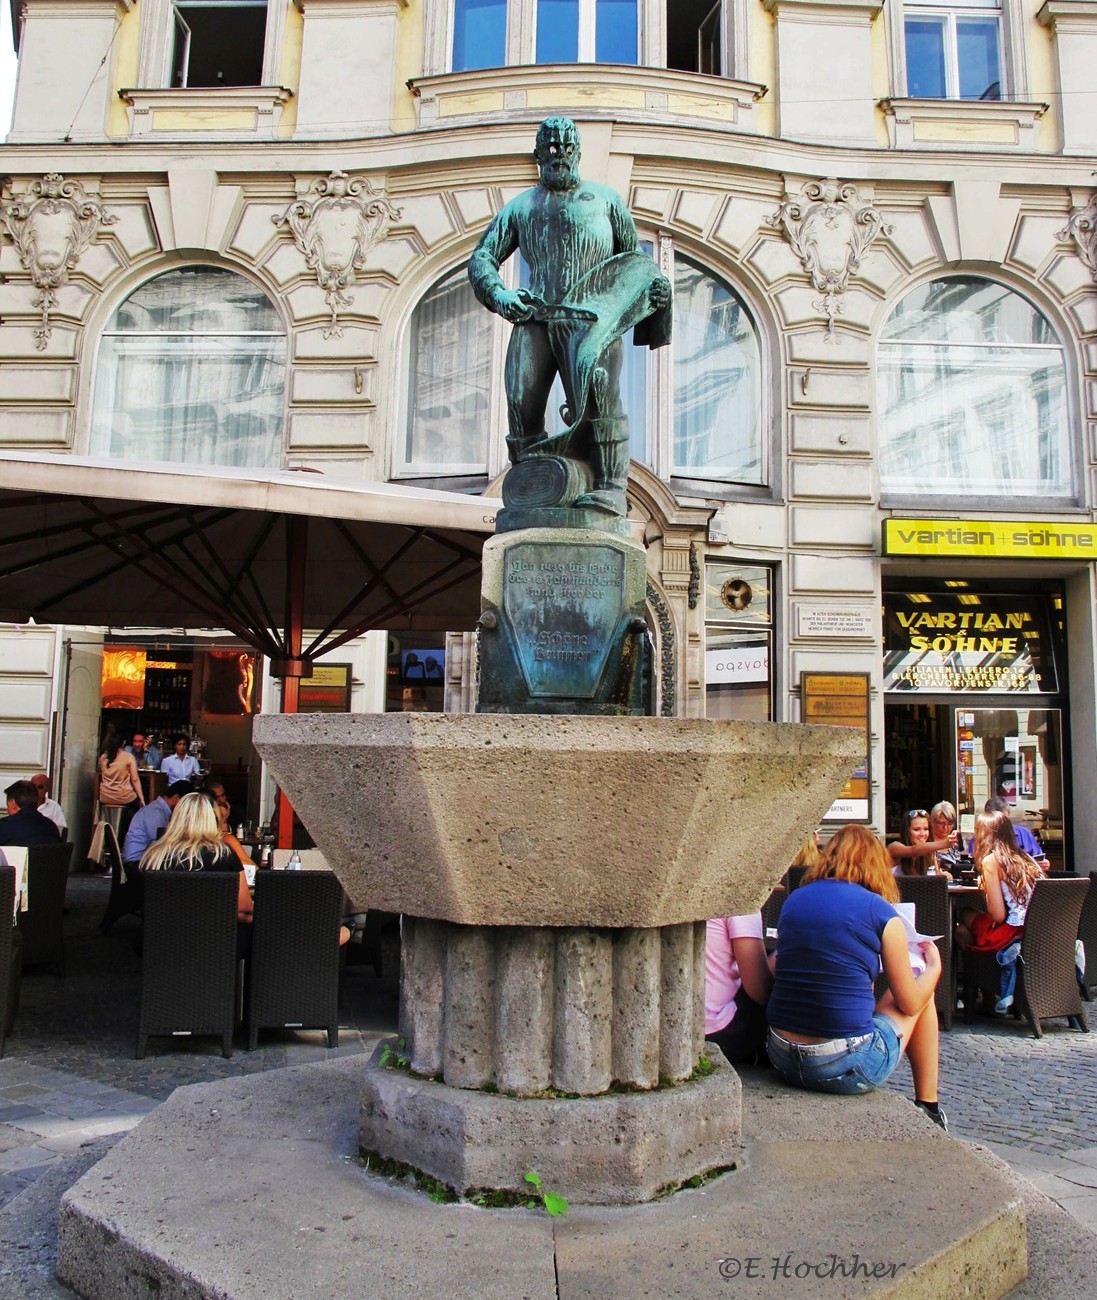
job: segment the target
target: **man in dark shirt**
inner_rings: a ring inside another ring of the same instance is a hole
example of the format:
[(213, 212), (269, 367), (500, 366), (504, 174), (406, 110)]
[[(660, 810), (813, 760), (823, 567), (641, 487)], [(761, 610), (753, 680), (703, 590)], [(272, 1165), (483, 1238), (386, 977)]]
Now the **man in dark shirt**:
[(14, 783), (5, 790), (8, 817), (0, 822), (0, 845), (27, 847), (44, 844), (55, 844), (60, 842), (60, 834), (56, 825), (38, 811), (37, 791), (31, 781), (23, 780)]

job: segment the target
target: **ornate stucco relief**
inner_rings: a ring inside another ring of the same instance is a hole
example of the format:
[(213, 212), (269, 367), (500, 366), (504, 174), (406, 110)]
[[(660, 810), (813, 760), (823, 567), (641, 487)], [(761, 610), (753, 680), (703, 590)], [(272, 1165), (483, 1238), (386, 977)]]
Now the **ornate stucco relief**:
[(1073, 241), (1077, 248), (1078, 255), (1090, 271), (1095, 281), (1097, 281), (1097, 191), (1090, 198), (1086, 208), (1076, 208), (1072, 211), (1065, 227), (1056, 234), (1056, 239), (1063, 242)]
[(115, 223), (118, 218), (106, 212), (97, 198), (86, 193), (78, 180), (66, 181), (60, 173), (49, 173), (31, 184), (26, 191), (0, 203), (0, 218), (17, 249), (23, 266), (29, 271), (37, 292), (32, 304), (41, 311), (40, 323), (33, 331), (38, 351), (46, 349), (52, 333), (50, 314), (57, 304), (56, 293), (102, 226)]
[(787, 198), (766, 221), (770, 226), (783, 228), (788, 241), (821, 297), (812, 303), (813, 308), (827, 318), (826, 335), (829, 340), (835, 338), (835, 318), (843, 312), (841, 298), (866, 251), (880, 234), (889, 235), (891, 231), (882, 214), (869, 203), (863, 202), (854, 183), (840, 184), (834, 177), (806, 183), (798, 196)]
[(338, 314), (354, 304), (346, 290), (354, 283), (355, 273), (363, 268), (369, 251), (387, 232), (389, 222), (400, 217), (401, 212), (382, 191), (377, 190), (365, 177), (350, 178), (346, 173), (336, 170), (312, 184), (307, 192), (292, 203), (283, 215), (272, 218), (276, 225), (287, 225), (310, 270), (315, 272), (332, 317), (323, 332), (325, 338), (341, 338), (343, 333)]

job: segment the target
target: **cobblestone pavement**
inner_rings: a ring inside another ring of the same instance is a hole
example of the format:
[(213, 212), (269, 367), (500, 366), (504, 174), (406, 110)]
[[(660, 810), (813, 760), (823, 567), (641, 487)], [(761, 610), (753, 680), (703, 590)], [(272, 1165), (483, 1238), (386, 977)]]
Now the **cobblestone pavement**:
[[(319, 1033), (266, 1033), (256, 1053), (237, 1048), (231, 1060), (221, 1059), (215, 1040), (151, 1040), (146, 1060), (134, 1060), (140, 966), (132, 945), (137, 922), (126, 917), (105, 937), (97, 930), (110, 882), (81, 875), (71, 877), (66, 922), (66, 977), (47, 969), (24, 976), (20, 1012), (0, 1063), (0, 1243), (8, 1205), (12, 1214), (40, 1188), (51, 1190), (51, 1173), (82, 1152), (90, 1157), (107, 1141), (130, 1128), (180, 1085), (260, 1072), (328, 1056)], [(1050, 1021), (1041, 1040), (1035, 1040), (1021, 1022), (985, 1020), (941, 1034), (941, 1096), (953, 1135), (987, 1145), (1089, 1229), (1097, 1231), (1097, 1141), (1092, 1100), (1097, 1094), (1097, 1033), (1082, 1034)], [(395, 935), (386, 950), (387, 979), (376, 979), (369, 967), (350, 968), (345, 984), (338, 1054), (365, 1053), (396, 1026), (397, 997)], [(0, 1298), (69, 1295), (52, 1278), (50, 1232), (44, 1231), (32, 1288), (0, 1259)], [(890, 1087), (912, 1097), (909, 1067), (903, 1062)], [(57, 1192), (37, 1198), (55, 1217)]]

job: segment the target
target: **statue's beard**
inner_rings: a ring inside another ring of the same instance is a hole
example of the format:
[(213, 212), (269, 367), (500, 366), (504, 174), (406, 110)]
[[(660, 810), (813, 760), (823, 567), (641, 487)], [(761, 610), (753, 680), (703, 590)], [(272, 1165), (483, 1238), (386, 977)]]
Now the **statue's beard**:
[(566, 160), (562, 160), (558, 162), (551, 160), (542, 164), (540, 169), (541, 181), (545, 188), (554, 191), (564, 191), (574, 188), (579, 182), (577, 164)]

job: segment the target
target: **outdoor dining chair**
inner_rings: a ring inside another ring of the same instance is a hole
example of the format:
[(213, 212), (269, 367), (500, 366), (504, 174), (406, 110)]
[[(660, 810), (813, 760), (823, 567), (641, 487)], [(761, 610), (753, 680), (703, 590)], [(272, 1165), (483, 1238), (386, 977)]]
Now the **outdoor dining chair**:
[(135, 1057), (144, 1058), (148, 1037), (216, 1035), (222, 1038), (222, 1056), (231, 1057), (236, 1015), (236, 939), (239, 878), (236, 872), (188, 872), (148, 871), (144, 883), (144, 924), (141, 1004)]
[(0, 1057), (3, 1056), (5, 1038), (11, 1031), (18, 1003), (19, 964), (15, 958), (15, 930), (12, 923), (15, 900), (15, 867), (0, 864)]
[(62, 977), (65, 973), (64, 914), (66, 892), (74, 847), (73, 843), (62, 843), (32, 846), (27, 851), (27, 887), (28, 909), (19, 914), (18, 925), (22, 940), (22, 967), (54, 964)]
[(951, 1029), (956, 998), (952, 957), (952, 936), (951, 905), (945, 876), (902, 876), (898, 878), (901, 901), (914, 903), (915, 909), (915, 927), (922, 934), (940, 936), (936, 941), (941, 960), (941, 975), (936, 988), (935, 997), (939, 1026), (946, 1030)]
[(1085, 963), (1081, 990), (1083, 998), (1087, 1001), (1093, 1001), (1093, 990), (1097, 985), (1097, 872), (1089, 872), (1090, 888), (1085, 897), (1079, 923), (1078, 937), (1082, 943)]
[[(1088, 1030), (1075, 969), (1075, 940), (1078, 934), (1080, 917), (1090, 882), (1085, 876), (1039, 880), (1035, 885), (1027, 911), (1017, 970), (1018, 975), (1014, 997), (1014, 1016), (1024, 1015), (1036, 1038), (1042, 1038), (1041, 1021), (1065, 1016), (1071, 1026), (1083, 1031)], [(965, 1019), (971, 1023), (978, 989), (998, 990), (1001, 969), (994, 954), (965, 952)]]
[(339, 931), (344, 895), (338, 878), (329, 871), (263, 871), (256, 874), (252, 943), (246, 995), (247, 1050), (255, 1050), (261, 1028), (323, 1029), (330, 1049), (338, 1045)]

